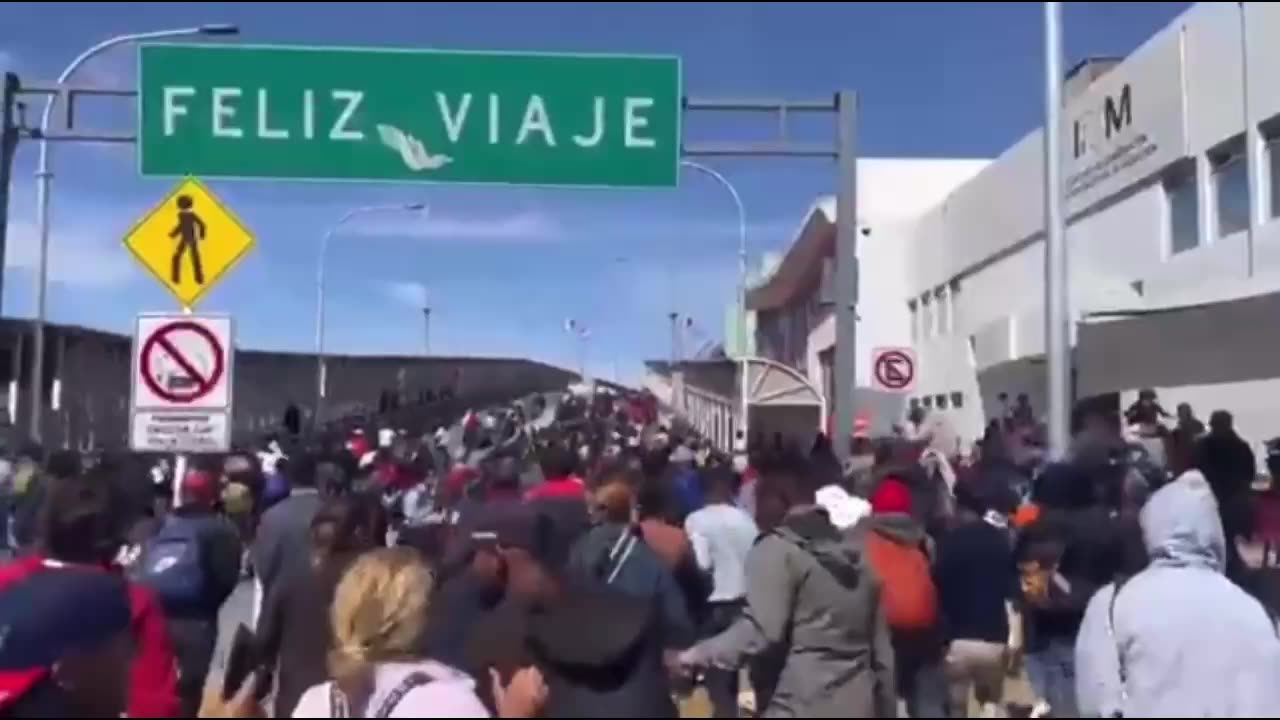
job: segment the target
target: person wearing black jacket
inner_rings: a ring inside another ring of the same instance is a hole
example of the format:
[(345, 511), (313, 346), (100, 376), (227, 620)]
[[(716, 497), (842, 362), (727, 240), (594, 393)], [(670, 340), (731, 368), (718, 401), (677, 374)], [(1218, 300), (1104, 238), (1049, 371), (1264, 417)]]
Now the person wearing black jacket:
[(939, 538), (934, 573), (945, 635), (948, 645), (945, 661), (949, 690), (949, 717), (966, 717), (970, 685), (974, 687), (976, 698), (985, 711), (999, 706), (1002, 699), (1009, 628), (1008, 603), (1014, 599), (1016, 571), (1009, 532), (983, 518), (994, 505), (964, 482), (956, 486), (957, 513), (955, 525)]
[[(505, 568), (506, 595), (502, 604), (477, 624), (470, 640), (468, 669), (475, 677), (486, 678), (495, 670), (505, 683), (519, 669), (533, 665), (543, 674), (549, 691), (543, 717), (566, 718), (677, 718), (671, 684), (663, 658), (664, 638), (660, 616), (652, 601), (618, 592), (604, 584), (564, 572), (564, 558), (559, 556), (549, 517), (527, 507), (514, 509), (486, 523), (481, 532), (489, 534)], [(485, 698), (481, 696), (492, 709), (492, 698)]]
[(1242, 536), (1249, 536), (1252, 532), (1250, 489), (1257, 474), (1256, 458), (1248, 444), (1235, 432), (1233, 418), (1229, 412), (1219, 410), (1211, 414), (1209, 434), (1198, 441), (1194, 451), (1194, 467), (1203, 473), (1216, 498), (1226, 539), (1227, 562), (1226, 567), (1227, 576), (1239, 584), (1248, 572), (1235, 541)]
[(219, 498), (217, 474), (202, 470), (194, 470), (182, 479), (180, 506), (173, 511), (173, 517), (196, 524), (199, 528), (196, 538), (204, 579), (201, 602), (196, 606), (176, 607), (166, 604), (165, 609), (174, 650), (179, 666), (179, 691), (185, 716), (194, 717), (199, 708), (207, 675), (217, 642), (219, 610), (239, 583), (242, 558), (242, 547), (237, 530), (214, 510)]
[(1124, 471), (1123, 466), (1082, 460), (1049, 465), (1037, 480), (1032, 498), (1041, 509), (1040, 518), (1019, 537), (1014, 553), (1020, 572), (1021, 590), (1018, 603), (1023, 619), (1028, 677), (1041, 700), (1049, 705), (1056, 717), (1076, 717), (1076, 699), (1074, 683), (1074, 645), (1089, 600), (1098, 589), (1113, 581), (1122, 563), (1116, 551), (1122, 535), (1122, 524), (1099, 489), (1111, 486)]
[(360, 493), (327, 499), (310, 524), (314, 563), (305, 570), (283, 578), (266, 599), (258, 629), (258, 658), (268, 673), (278, 668), (275, 707), (277, 717), (290, 717), (304, 691), (328, 679), (326, 660), (333, 644), (329, 611), (337, 585), (350, 565), (360, 554), (377, 546), (385, 534), (386, 520), (379, 498), (375, 495)]

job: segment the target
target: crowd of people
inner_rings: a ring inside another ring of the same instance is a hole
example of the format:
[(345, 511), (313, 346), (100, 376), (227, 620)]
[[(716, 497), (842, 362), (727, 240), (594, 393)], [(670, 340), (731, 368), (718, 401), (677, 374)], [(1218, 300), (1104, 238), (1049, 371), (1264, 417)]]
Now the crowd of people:
[[(137, 458), (26, 452), (3, 469), (3, 513), (15, 558), (0, 568), (0, 717), (679, 717), (700, 687), (713, 717), (1118, 717), (1280, 717), (1280, 647), (1267, 574), (1245, 562), (1237, 543), (1247, 538), (1256, 463), (1223, 411), (1198, 428), (1180, 407), (1178, 428), (1161, 434), (1164, 409), (1146, 392), (1127, 413), (1082, 412), (1070, 457), (1047, 461), (1029, 406), (1020, 400), (966, 454), (919, 408), (891, 438), (851, 437), (852, 460), (842, 463), (822, 435), (810, 448), (756, 437), (737, 456), (720, 453), (643, 405), (602, 393), (469, 413), (453, 427), (417, 438), (385, 428), (308, 441), (274, 438), (259, 451), (201, 460), (180, 478)], [(226, 666), (211, 674), (223, 604), (252, 578), (256, 609), (235, 632)], [(1174, 452), (1152, 453), (1142, 439), (1176, 437)], [(1025, 676), (1032, 691), (1021, 698), (1006, 692)]]

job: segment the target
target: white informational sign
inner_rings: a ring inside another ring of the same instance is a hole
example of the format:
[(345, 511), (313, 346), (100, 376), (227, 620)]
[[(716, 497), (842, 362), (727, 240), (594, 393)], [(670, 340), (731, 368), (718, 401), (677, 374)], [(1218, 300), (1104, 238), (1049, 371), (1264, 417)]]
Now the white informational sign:
[(137, 451), (191, 452), (226, 452), (230, 446), (232, 399), (233, 328), (230, 316), (203, 316), (180, 314), (147, 314), (138, 317), (133, 348), (131, 422), (130, 436), (132, 448)]
[(873, 349), (872, 360), (872, 371), (873, 387), (881, 391), (909, 394), (914, 391), (917, 372), (917, 358), (914, 349), (902, 347), (882, 347)]
[(130, 436), (132, 449), (139, 452), (176, 453), (220, 453), (229, 451), (231, 424), (229, 411), (158, 411), (136, 410), (132, 414)]

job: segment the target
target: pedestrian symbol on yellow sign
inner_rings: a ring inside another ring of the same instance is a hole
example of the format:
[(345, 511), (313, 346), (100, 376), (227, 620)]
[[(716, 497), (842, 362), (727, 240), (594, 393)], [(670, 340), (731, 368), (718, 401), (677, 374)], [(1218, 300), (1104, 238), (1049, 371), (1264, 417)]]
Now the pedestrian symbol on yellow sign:
[(125, 237), (124, 244), (141, 264), (186, 307), (193, 307), (254, 245), (254, 236), (203, 184), (193, 178), (187, 178), (162, 202), (141, 219)]
[(207, 233), (207, 226), (193, 210), (193, 201), (189, 196), (180, 195), (176, 202), (178, 209), (177, 224), (169, 234), (171, 238), (179, 238), (179, 242), (173, 256), (171, 280), (175, 285), (181, 283), (181, 275), (183, 256), (189, 253), (195, 281), (199, 285), (204, 285), (204, 276), (200, 259), (199, 242), (205, 240)]

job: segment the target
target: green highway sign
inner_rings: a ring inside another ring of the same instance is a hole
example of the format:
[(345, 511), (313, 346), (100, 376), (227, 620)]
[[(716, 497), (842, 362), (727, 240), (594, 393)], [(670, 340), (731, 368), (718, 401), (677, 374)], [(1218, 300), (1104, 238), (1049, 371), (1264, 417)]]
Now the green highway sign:
[(521, 184), (563, 186), (660, 187), (677, 185), (680, 158), (682, 95), (680, 60), (675, 57), (217, 45), (159, 44), (140, 47), (138, 149), (140, 170), (144, 176), (195, 176), (218, 178)]

